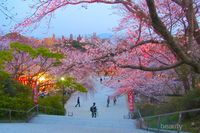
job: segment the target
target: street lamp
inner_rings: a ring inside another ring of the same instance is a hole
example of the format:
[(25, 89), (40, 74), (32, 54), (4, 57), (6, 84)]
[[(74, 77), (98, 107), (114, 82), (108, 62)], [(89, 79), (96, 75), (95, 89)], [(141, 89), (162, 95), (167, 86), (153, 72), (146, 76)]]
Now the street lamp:
[(63, 77), (61, 77), (61, 80), (64, 81), (66, 79)]
[(46, 80), (44, 76), (42, 76), (39, 78), (39, 82), (42, 82)]

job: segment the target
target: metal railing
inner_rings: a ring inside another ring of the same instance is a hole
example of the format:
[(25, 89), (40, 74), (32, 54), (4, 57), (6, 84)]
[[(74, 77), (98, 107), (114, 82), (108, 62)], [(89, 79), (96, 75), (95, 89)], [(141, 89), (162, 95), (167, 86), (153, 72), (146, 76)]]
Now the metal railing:
[(26, 122), (29, 122), (32, 118), (38, 114), (38, 105), (36, 105), (34, 106), (27, 111), (26, 112)]
[(47, 114), (52, 115), (50, 114), (59, 115), (65, 115), (66, 113), (66, 111), (64, 110), (60, 110), (52, 107), (44, 106), (39, 105), (38, 112), (41, 113)]
[(65, 110), (60, 110), (52, 107), (37, 105), (34, 106), (28, 110), (26, 111), (15, 110), (9, 109), (1, 109), (0, 107), (0, 122), (5, 122), (3, 123), (11, 122), (9, 123), (14, 122), (29, 122), (32, 118), (38, 114), (42, 114), (57, 115), (65, 115)]
[(12, 122), (14, 121), (19, 122), (27, 120), (26, 119), (26, 112), (24, 111), (13, 110), (7, 109), (0, 109), (0, 122)]
[[(184, 124), (187, 120), (190, 120), (190, 118), (194, 118), (196, 116), (200, 116), (200, 108), (196, 108), (198, 109), (193, 109), (181, 111), (177, 111), (177, 112), (163, 114), (151, 116), (142, 117), (141, 114), (137, 119), (137, 127), (143, 129), (152, 131), (157, 132), (176, 132), (178, 133), (183, 131), (187, 131), (192, 128), (193, 128), (195, 125), (195, 123), (191, 123), (189, 128), (188, 126), (187, 128)], [(200, 122), (199, 124), (198, 122), (196, 126), (199, 127), (199, 129), (197, 129), (200, 133)], [(139, 109), (137, 113), (140, 115)]]

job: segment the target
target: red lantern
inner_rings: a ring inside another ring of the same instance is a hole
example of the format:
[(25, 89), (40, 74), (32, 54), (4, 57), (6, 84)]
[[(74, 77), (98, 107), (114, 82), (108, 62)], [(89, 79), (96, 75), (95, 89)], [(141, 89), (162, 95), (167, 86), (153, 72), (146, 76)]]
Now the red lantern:
[(129, 90), (127, 94), (128, 98), (128, 104), (130, 112), (134, 112), (134, 95), (133, 90), (130, 90), (130, 92)]

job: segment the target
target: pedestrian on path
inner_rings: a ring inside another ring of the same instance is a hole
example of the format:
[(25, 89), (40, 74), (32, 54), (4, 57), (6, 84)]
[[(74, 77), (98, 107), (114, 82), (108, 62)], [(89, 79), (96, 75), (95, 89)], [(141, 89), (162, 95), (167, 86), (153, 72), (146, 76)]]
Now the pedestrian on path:
[(75, 107), (79, 106), (80, 108), (80, 97), (78, 97), (77, 100), (77, 105), (76, 103)]
[(113, 104), (116, 105), (116, 102), (117, 100), (115, 96), (113, 99)]
[(102, 83), (102, 78), (100, 78), (100, 83)]
[(109, 107), (110, 99), (110, 97), (108, 95), (107, 102), (107, 107)]
[(97, 114), (97, 108), (95, 104), (95, 102), (92, 104), (94, 105), (90, 107), (90, 111), (92, 112), (92, 118), (96, 118)]

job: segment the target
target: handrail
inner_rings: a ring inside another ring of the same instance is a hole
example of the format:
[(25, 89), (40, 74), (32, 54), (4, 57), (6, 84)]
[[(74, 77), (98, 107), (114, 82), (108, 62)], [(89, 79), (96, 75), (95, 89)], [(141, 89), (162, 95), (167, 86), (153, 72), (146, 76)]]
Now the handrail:
[[(139, 110), (137, 111), (139, 115), (139, 118), (137, 118), (137, 122), (138, 121), (140, 125), (139, 128), (153, 131), (157, 132), (161, 132), (160, 127), (160, 121), (161, 121), (160, 119), (164, 116), (169, 116), (171, 115), (178, 114), (177, 124), (179, 124), (180, 126), (182, 119), (182, 115), (185, 113), (195, 112), (200, 111), (200, 108), (194, 108), (196, 109), (192, 109), (186, 110), (178, 111), (170, 113), (161, 114), (152, 116), (148, 116), (142, 117)], [(145, 122), (145, 119), (150, 119), (152, 118), (156, 118), (157, 120), (157, 127), (155, 128), (150, 128), (148, 127), (148, 123)], [(182, 129), (177, 128), (176, 131), (179, 133)]]
[[(41, 109), (43, 109), (42, 112), (44, 112), (45, 114), (48, 114), (50, 112), (50, 113), (54, 112), (53, 114), (56, 114), (59, 115), (59, 114), (62, 115), (62, 114), (66, 114), (66, 110), (62, 110), (62, 109), (56, 109), (57, 108), (49, 107), (49, 106), (42, 106), (42, 105), (40, 105), (38, 106), (39, 109), (38, 109), (40, 113)], [(48, 109), (50, 109), (50, 111)], [(43, 111), (44, 110), (44, 111)], [(48, 111), (47, 111), (48, 110)]]
[(46, 108), (50, 108), (50, 109), (62, 112), (64, 110), (54, 108), (49, 106), (46, 106), (38, 105), (38, 107)]
[(145, 126), (144, 121), (144, 120), (141, 115), (139, 108), (137, 111), (139, 118), (137, 118), (137, 123), (139, 128), (144, 128), (144, 124)]
[(197, 109), (192, 109), (188, 110), (178, 111), (170, 113), (160, 114), (159, 115), (147, 116), (146, 116), (142, 118), (147, 118), (148, 119), (149, 118), (158, 117), (171, 115), (176, 114), (182, 113), (186, 113), (191, 112), (200, 111), (200, 108), (195, 108)]
[(28, 113), (32, 110), (38, 106), (39, 105), (36, 105), (34, 106), (27, 111), (25, 112)]
[(6, 111), (19, 112), (24, 113), (28, 113), (32, 110), (38, 106), (38, 107), (47, 108), (58, 111), (62, 112), (64, 110), (54, 108), (49, 106), (36, 105), (30, 108), (30, 109), (26, 111), (18, 110), (8, 109), (4, 108), (0, 108), (0, 110)]
[(21, 114), (22, 115), (26, 114), (25, 121), (28, 122), (29, 120), (40, 112), (47, 113), (46, 111), (43, 111), (38, 108), (41, 108), (50, 109), (51, 114), (53, 111), (54, 113), (52, 114), (60, 114), (60, 115), (64, 113), (65, 114), (66, 112), (64, 110), (58, 109), (52, 107), (39, 105), (35, 105), (26, 111), (18, 110), (14, 110), (10, 109), (0, 108), (0, 111), (3, 111), (8, 112), (8, 117), (7, 115), (5, 120), (2, 121), (6, 121), (9, 120), (7, 121), (12, 122), (13, 120), (13, 113), (11, 112), (16, 112)]
[(7, 111), (18, 112), (25, 113), (25, 111), (19, 110), (15, 110), (3, 108), (0, 108), (0, 110)]
[[(31, 120), (31, 118), (32, 118), (36, 115), (38, 114), (38, 105), (36, 105), (34, 106), (27, 111), (26, 110), (27, 119), (26, 117), (26, 122), (30, 122), (28, 121)], [(30, 112), (35, 109), (36, 107), (36, 112), (33, 112), (29, 115)]]
[(137, 111), (140, 118), (142, 118), (139, 108)]

